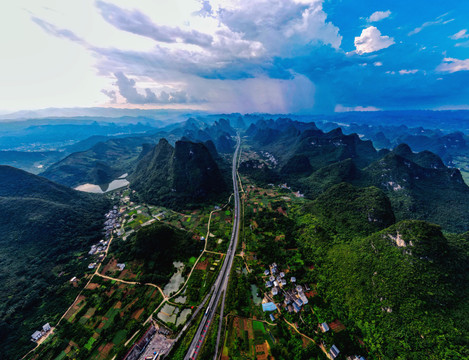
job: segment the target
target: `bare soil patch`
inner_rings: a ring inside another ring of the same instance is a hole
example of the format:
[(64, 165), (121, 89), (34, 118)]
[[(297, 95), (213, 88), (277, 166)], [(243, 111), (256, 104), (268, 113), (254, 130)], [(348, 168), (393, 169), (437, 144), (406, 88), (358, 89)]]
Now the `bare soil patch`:
[(330, 323), (329, 322), (329, 326), (331, 330), (337, 333), (346, 329), (345, 325), (343, 325), (338, 319), (334, 321)]
[(203, 270), (205, 271), (208, 265), (209, 261), (207, 258), (205, 261), (201, 262), (198, 263), (196, 267), (197, 270)]
[(112, 343), (107, 343), (104, 347), (100, 353), (100, 358), (103, 359), (107, 359), (110, 351), (113, 348), (114, 344)]
[(93, 290), (94, 290), (99, 287), (99, 284), (95, 283), (89, 283), (86, 288), (86, 289)]
[(133, 319), (138, 320), (141, 315), (144, 311), (144, 308), (142, 308), (136, 311), (132, 314), (132, 318), (135, 318)]

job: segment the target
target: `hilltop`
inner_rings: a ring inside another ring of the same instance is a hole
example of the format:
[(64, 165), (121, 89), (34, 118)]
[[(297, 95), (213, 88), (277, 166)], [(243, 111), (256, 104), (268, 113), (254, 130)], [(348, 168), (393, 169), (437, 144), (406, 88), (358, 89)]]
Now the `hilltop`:
[(136, 190), (143, 201), (152, 204), (157, 204), (177, 208), (188, 206), (189, 207), (202, 202), (213, 200), (228, 190), (227, 184), (220, 169), (207, 146), (202, 143), (196, 143), (188, 141), (177, 141), (174, 147), (165, 139), (161, 139), (159, 143), (138, 162), (135, 172), (130, 179), (132, 189)]

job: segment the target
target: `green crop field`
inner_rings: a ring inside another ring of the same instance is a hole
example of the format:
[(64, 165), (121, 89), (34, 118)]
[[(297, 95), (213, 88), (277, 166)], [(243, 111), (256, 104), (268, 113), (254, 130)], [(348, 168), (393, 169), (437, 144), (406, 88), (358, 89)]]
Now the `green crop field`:
[(97, 339), (93, 338), (95, 337), (90, 337), (88, 341), (84, 346), (85, 349), (90, 350), (91, 350), (91, 349), (93, 345), (96, 341)]
[(112, 341), (115, 345), (119, 345), (121, 342), (125, 340), (127, 335), (127, 331), (125, 330), (119, 330), (115, 335)]

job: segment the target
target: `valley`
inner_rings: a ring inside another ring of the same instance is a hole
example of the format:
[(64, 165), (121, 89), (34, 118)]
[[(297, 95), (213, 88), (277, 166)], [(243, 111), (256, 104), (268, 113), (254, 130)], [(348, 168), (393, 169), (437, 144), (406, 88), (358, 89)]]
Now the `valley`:
[[(142, 148), (131, 168), (121, 168), (120, 172), (130, 169), (121, 187), (96, 194), (79, 193), (40, 177), (26, 192), (23, 181), (17, 181), (16, 197), (35, 198), (44, 184), (105, 202), (108, 210), (102, 210), (100, 231), (95, 227), (95, 240), (69, 254), (61, 291), (67, 296), (39, 319), (53, 327), (24, 358), (29, 359), (139, 359), (156, 355), (170, 359), (234, 359), (290, 359), (293, 352), (296, 359), (392, 359), (403, 351), (402, 342), (412, 349), (412, 358), (440, 359), (441, 353), (427, 350), (439, 348), (464, 356), (465, 340), (459, 336), (469, 325), (461, 319), (465, 311), (467, 248), (465, 241), (468, 188), (457, 170), (448, 168), (437, 155), (426, 151), (415, 153), (406, 145), (400, 145), (391, 151), (377, 151), (370, 142), (337, 130), (323, 132), (312, 123), (302, 123), (288, 119), (239, 122), (236, 131), (241, 135), (230, 139), (238, 144), (235, 149), (213, 141), (219, 127), (232, 135), (231, 120), (207, 124), (190, 120), (172, 134), (184, 137), (172, 143), (164, 139)], [(441, 334), (453, 344), (448, 348), (434, 335), (416, 340), (421, 333)], [(206, 127), (208, 135), (188, 140), (195, 127)], [(402, 324), (407, 333), (402, 336), (395, 324)], [(36, 320), (30, 331), (42, 325)], [(429, 218), (443, 227), (427, 223)], [(228, 186), (230, 172), (233, 189)]]

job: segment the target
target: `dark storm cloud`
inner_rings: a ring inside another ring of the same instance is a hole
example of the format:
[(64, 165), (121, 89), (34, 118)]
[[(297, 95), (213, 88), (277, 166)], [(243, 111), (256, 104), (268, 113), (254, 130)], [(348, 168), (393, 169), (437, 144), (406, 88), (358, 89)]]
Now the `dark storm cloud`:
[(115, 72), (115, 76), (117, 80), (116, 84), (119, 90), (119, 93), (126, 99), (127, 103), (136, 104), (174, 104), (197, 103), (203, 102), (204, 101), (190, 96), (184, 91), (169, 92), (163, 91), (158, 95), (149, 88), (144, 89), (145, 94), (139, 93), (136, 88), (136, 83), (133, 79), (129, 79), (123, 72)]
[(150, 38), (156, 41), (168, 43), (174, 43), (180, 41), (187, 44), (192, 44), (207, 47), (211, 45), (213, 39), (210, 35), (204, 34), (194, 30), (190, 31), (183, 30), (177, 27), (173, 27), (155, 24), (148, 16), (137, 10), (127, 10), (105, 2), (97, 1), (96, 4), (101, 14), (106, 21), (117, 28), (124, 31)]

